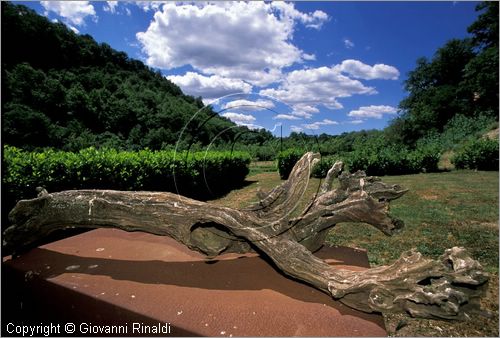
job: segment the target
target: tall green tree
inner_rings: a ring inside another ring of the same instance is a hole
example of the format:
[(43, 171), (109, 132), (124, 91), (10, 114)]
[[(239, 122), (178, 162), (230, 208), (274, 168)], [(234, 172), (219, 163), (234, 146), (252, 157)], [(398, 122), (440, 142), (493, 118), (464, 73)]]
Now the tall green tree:
[(462, 85), (474, 93), (474, 109), (476, 113), (482, 112), (494, 116), (498, 116), (499, 92), (499, 1), (481, 2), (475, 9), (482, 12), (477, 19), (468, 29), (468, 32), (473, 34), (472, 42), (477, 51), (476, 57), (467, 64), (464, 70), (464, 77)]
[(482, 12), (468, 30), (472, 34), (471, 38), (450, 40), (442, 47), (438, 49), (431, 60), (424, 58), (418, 58), (416, 68), (409, 73), (404, 86), (409, 95), (399, 103), (401, 113), (398, 118), (393, 120), (387, 130), (387, 135), (394, 141), (414, 146), (417, 140), (429, 134), (442, 132), (447, 123), (456, 115), (475, 116), (482, 114), (498, 117), (498, 2), (486, 2), (478, 5), (476, 10)]

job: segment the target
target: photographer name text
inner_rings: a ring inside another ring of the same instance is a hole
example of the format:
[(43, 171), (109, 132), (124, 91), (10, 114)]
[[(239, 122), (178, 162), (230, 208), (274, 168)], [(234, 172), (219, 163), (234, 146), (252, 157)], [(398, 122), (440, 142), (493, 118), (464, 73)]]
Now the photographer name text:
[(90, 334), (94, 335), (99, 334), (103, 335), (108, 334), (171, 334), (171, 323), (146, 324), (144, 323), (134, 322), (120, 325), (100, 325), (89, 323), (82, 323), (76, 324), (72, 323), (60, 324), (43, 324), (41, 323), (37, 325), (17, 325), (13, 323), (9, 323), (6, 325), (6, 329), (9, 334), (27, 337), (44, 336), (46, 337), (55, 335), (74, 334), (83, 335)]

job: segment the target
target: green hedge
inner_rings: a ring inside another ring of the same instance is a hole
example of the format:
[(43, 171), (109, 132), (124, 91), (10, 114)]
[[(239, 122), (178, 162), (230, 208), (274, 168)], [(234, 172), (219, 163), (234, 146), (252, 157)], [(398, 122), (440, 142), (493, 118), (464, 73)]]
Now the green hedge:
[[(314, 167), (312, 173), (313, 177), (320, 178), (325, 177), (328, 171), (337, 160), (342, 160), (346, 169), (352, 172), (363, 170), (369, 175), (377, 176), (410, 174), (422, 172), (434, 172), (438, 171), (438, 163), (440, 159), (440, 152), (439, 147), (432, 145), (425, 145), (413, 150), (409, 150), (405, 148), (395, 148), (388, 147), (380, 149), (374, 148), (366, 148), (338, 155), (324, 156)], [(303, 151), (289, 149), (278, 154), (278, 171), (282, 179), (287, 179), (293, 167), (303, 154)]]
[(277, 161), (278, 171), (281, 179), (287, 179), (293, 167), (302, 156), (305, 152), (300, 150), (292, 149), (287, 149), (287, 150), (280, 152), (277, 157)]
[(328, 170), (332, 167), (335, 162), (340, 160), (343, 161), (343, 160), (340, 156), (332, 155), (330, 156), (323, 156), (321, 157), (319, 162), (314, 166), (312, 172), (312, 176), (316, 178), (323, 178), (327, 176)]
[(111, 150), (84, 149), (77, 153), (49, 150), (42, 152), (27, 152), (11, 146), (4, 146), (3, 167), (3, 189), (8, 200), (14, 203), (18, 200), (36, 197), (35, 188), (42, 185), (50, 192), (73, 189), (103, 189), (160, 191), (178, 192), (184, 195), (199, 198), (204, 198), (222, 194), (241, 184), (249, 171), (250, 156), (246, 153), (238, 152), (223, 152), (175, 153), (171, 151), (153, 151), (145, 150), (134, 152)]
[(397, 175), (410, 174), (422, 172), (434, 172), (438, 171), (438, 163), (441, 155), (438, 147), (430, 145), (423, 146), (414, 150), (410, 150), (403, 148), (391, 148), (389, 147), (377, 150), (365, 150), (350, 152), (345, 158), (345, 162), (351, 172), (359, 170), (363, 170), (369, 175), (379, 176), (388, 175)]
[(489, 170), (499, 170), (499, 145), (498, 140), (482, 139), (477, 139), (465, 143), (454, 155), (451, 160), (457, 169), (466, 169)]

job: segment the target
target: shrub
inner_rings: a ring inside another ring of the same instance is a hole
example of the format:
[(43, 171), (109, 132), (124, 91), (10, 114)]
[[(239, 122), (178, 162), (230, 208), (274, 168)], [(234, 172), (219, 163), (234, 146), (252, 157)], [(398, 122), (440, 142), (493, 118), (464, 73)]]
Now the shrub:
[(280, 174), (281, 179), (287, 179), (293, 167), (302, 156), (304, 153), (303, 151), (294, 149), (289, 149), (279, 153), (277, 157), (278, 163), (277, 161), (279, 176)]
[(253, 145), (249, 147), (250, 151), (254, 160), (259, 161), (271, 161), (275, 160), (277, 154), (276, 149), (270, 145), (263, 145), (261, 146), (257, 145)]
[[(420, 146), (414, 150), (409, 150), (403, 147), (366, 147), (350, 152), (338, 155), (324, 156), (314, 167), (312, 171), (312, 176), (318, 178), (326, 177), (327, 172), (336, 161), (343, 160), (345, 169), (354, 172), (360, 170), (365, 171), (367, 175), (376, 176), (410, 174), (422, 172), (433, 172), (438, 171), (438, 163), (440, 159), (440, 149), (438, 145), (434, 144), (426, 144)], [(286, 179), (294, 165), (302, 155), (302, 152), (295, 150), (288, 150), (278, 154), (278, 167), (281, 178)]]
[(475, 139), (464, 144), (454, 155), (451, 160), (457, 169), (466, 169), (489, 170), (499, 170), (499, 145), (497, 140), (483, 139)]
[(342, 160), (339, 156), (333, 155), (331, 156), (322, 156), (320, 160), (313, 168), (312, 172), (312, 176), (316, 178), (323, 178), (327, 176), (328, 171), (333, 165), (336, 161)]
[(388, 175), (397, 175), (410, 174), (422, 172), (433, 172), (438, 170), (438, 164), (440, 157), (439, 147), (431, 145), (426, 145), (413, 150), (409, 150), (405, 148), (389, 147), (378, 149), (363, 149), (348, 153), (342, 156), (347, 167), (352, 172), (360, 170), (364, 171), (369, 175), (379, 176)]
[(204, 198), (225, 193), (242, 183), (249, 171), (250, 155), (241, 152), (175, 153), (171, 151), (158, 151), (142, 150), (138, 152), (132, 152), (112, 150), (98, 150), (94, 148), (87, 148), (77, 153), (49, 150), (42, 152), (28, 152), (6, 145), (4, 149), (3, 166), (3, 188), (6, 194), (6, 199), (13, 205), (17, 200), (35, 197), (35, 186), (43, 186), (50, 192), (73, 189), (104, 189), (161, 191), (178, 192), (184, 195), (199, 198)]
[(495, 118), (489, 114), (485, 113), (480, 115), (471, 117), (464, 116), (459, 114), (454, 116), (446, 125), (443, 132), (440, 136), (440, 142), (444, 149), (454, 149), (465, 140), (469, 141), (478, 137), (488, 130), (491, 126), (495, 125)]

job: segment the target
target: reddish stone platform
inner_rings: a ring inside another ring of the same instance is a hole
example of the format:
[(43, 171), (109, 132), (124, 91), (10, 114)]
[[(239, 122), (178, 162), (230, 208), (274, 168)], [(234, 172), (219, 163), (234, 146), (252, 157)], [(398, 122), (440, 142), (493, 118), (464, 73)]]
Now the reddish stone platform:
[[(131, 323), (138, 322), (147, 324), (170, 323), (171, 335), (214, 336), (386, 336), (382, 315), (359, 312), (334, 301), (327, 295), (307, 285), (284, 276), (257, 254), (238, 255), (234, 254), (221, 255), (216, 260), (208, 261), (202, 256), (169, 238), (142, 233), (129, 233), (113, 229), (98, 229), (39, 247), (13, 260), (5, 259), (2, 268), (3, 298), (8, 300), (10, 309), (5, 309), (2, 300), (2, 313), (10, 312), (8, 320), (56, 320), (62, 323), (69, 321), (76, 323), (84, 322), (96, 325), (130, 325), (128, 335), (132, 333)], [(354, 269), (363, 269), (369, 267), (366, 252), (343, 247), (322, 249), (316, 254), (333, 265)]]

